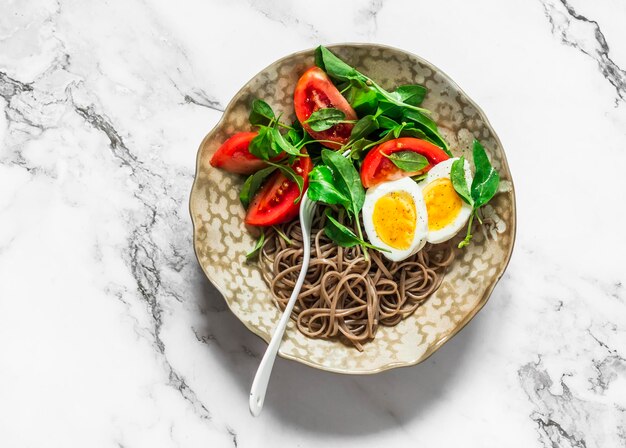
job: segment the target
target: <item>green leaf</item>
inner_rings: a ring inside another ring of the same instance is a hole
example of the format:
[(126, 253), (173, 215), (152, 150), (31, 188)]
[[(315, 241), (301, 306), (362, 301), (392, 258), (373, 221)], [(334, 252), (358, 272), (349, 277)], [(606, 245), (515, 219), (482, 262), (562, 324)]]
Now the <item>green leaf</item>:
[(487, 203), (497, 192), (500, 180), (499, 174), (491, 164), (483, 146), (476, 140), (473, 141), (473, 157), (475, 168), (475, 173), (471, 188), (471, 196), (474, 201), (474, 207), (478, 208)]
[(249, 176), (244, 183), (239, 196), (241, 202), (246, 209), (254, 196), (260, 187), (264, 179), (265, 179), (276, 170), (276, 167), (271, 166), (260, 170)]
[(252, 250), (247, 254), (246, 255), (246, 259), (250, 260), (257, 257), (261, 250), (263, 246), (265, 239), (265, 234), (261, 232), (261, 236), (260, 236)]
[(402, 111), (404, 120), (409, 120), (415, 123), (416, 127), (424, 132), (434, 144), (442, 148), (448, 155), (452, 156), (447, 143), (438, 130), (436, 123), (429, 117), (417, 111), (406, 109)]
[(428, 173), (422, 173), (422, 174), (414, 176), (411, 177), (411, 179), (418, 183), (425, 179), (428, 175)]
[(397, 98), (404, 103), (414, 106), (419, 106), (423, 101), (427, 93), (427, 89), (423, 86), (419, 85), (404, 85), (397, 88), (392, 94)]
[(356, 218), (362, 207), (365, 197), (365, 192), (358, 172), (355, 168), (351, 159), (345, 157), (337, 152), (326, 149), (322, 151), (322, 161), (332, 170), (336, 184), (338, 190), (350, 199), (350, 208), (348, 209)]
[(373, 141), (363, 138), (355, 141), (351, 146), (350, 153), (350, 157), (354, 159), (360, 159), (362, 153), (365, 148), (370, 147)]
[(289, 238), (288, 238), (286, 234), (280, 230), (280, 228), (276, 226), (272, 226), (272, 227), (275, 231), (287, 244), (292, 245), (293, 245), (293, 241)]
[(275, 119), (275, 115), (271, 107), (268, 103), (260, 99), (255, 99), (252, 104), (250, 113), (249, 120), (252, 125), (268, 125), (271, 121)]
[(345, 113), (335, 108), (324, 108), (313, 112), (305, 122), (310, 126), (312, 130), (317, 132), (326, 130), (345, 120)]
[(294, 201), (294, 203), (298, 203), (300, 200), (303, 192), (304, 182), (303, 177), (297, 174), (291, 166), (279, 164), (271, 162), (268, 162), (268, 164), (279, 169), (284, 176), (290, 181), (296, 183), (299, 189), (300, 194)]
[(355, 141), (368, 136), (369, 134), (378, 129), (378, 124), (377, 119), (371, 115), (367, 115), (357, 121), (351, 132), (350, 140)]
[(395, 104), (383, 99), (383, 100), (379, 101), (378, 108), (376, 114), (378, 116), (384, 116), (394, 120), (398, 120), (402, 121), (403, 117), (403, 110), (399, 105)]
[(300, 142), (303, 137), (303, 135), (298, 130), (294, 129), (289, 129), (285, 136), (286, 140), (293, 145), (295, 145)]
[(458, 195), (468, 204), (472, 206), (474, 205), (474, 201), (471, 196), (465, 175), (465, 160), (463, 156), (453, 162), (451, 167), (450, 174), (450, 178), (453, 186)]
[(275, 152), (278, 154), (283, 151), (291, 155), (298, 156), (302, 156), (300, 150), (288, 141), (280, 132), (278, 128), (272, 128), (271, 133), (272, 146)]
[(330, 209), (326, 209), (327, 222), (324, 229), (326, 236), (339, 245), (343, 247), (351, 247), (359, 245), (385, 252), (389, 252), (389, 250), (372, 245), (360, 238), (349, 228), (342, 224), (330, 214)]
[(318, 46), (315, 52), (315, 62), (317, 66), (321, 68), (330, 76), (336, 79), (345, 81), (353, 79), (359, 79), (366, 82), (366, 78), (354, 68), (344, 62), (336, 56), (329, 50), (323, 46)]
[(401, 125), (399, 123), (392, 119), (386, 116), (382, 115), (381, 115), (377, 117), (377, 118), (380, 128), (385, 129), (392, 129)]
[(336, 188), (332, 170), (328, 166), (320, 165), (314, 168), (309, 175), (308, 197), (312, 200), (322, 202), (331, 205), (342, 205), (344, 208), (349, 209), (351, 204), (350, 199)]
[(261, 126), (258, 131), (258, 135), (251, 140), (249, 147), (249, 152), (253, 155), (264, 160), (269, 160), (272, 156), (270, 155), (270, 151), (274, 152), (271, 148), (272, 139), (271, 138), (272, 128)]
[(381, 154), (393, 162), (395, 166), (406, 172), (416, 172), (420, 171), (429, 165), (428, 159), (422, 155), (414, 151), (405, 150), (407, 151), (399, 151), (388, 155), (381, 152)]
[(361, 80), (354, 79), (351, 80), (346, 94), (346, 98), (355, 111), (360, 115), (366, 115), (373, 114), (377, 109), (380, 97), (378, 93)]
[(331, 216), (329, 208), (326, 211), (327, 222), (324, 230), (327, 237), (329, 238), (340, 246), (345, 247), (351, 247), (365, 243), (358, 238), (352, 230), (340, 223), (334, 218)]

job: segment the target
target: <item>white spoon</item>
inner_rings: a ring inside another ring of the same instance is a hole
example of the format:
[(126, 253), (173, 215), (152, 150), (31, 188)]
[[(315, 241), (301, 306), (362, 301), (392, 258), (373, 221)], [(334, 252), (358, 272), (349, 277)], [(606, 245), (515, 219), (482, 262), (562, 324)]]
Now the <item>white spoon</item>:
[(262, 409), (270, 377), (277, 353), (285, 330), (288, 323), (294, 306), (306, 276), (310, 259), (310, 240), (312, 220), (316, 206), (316, 202), (309, 200), (308, 195), (304, 194), (300, 205), (299, 216), (302, 231), (303, 253), (302, 268), (293, 291), (261, 362), (259, 366), (252, 384), (250, 394), (249, 405), (251, 414), (255, 417), (259, 415)]

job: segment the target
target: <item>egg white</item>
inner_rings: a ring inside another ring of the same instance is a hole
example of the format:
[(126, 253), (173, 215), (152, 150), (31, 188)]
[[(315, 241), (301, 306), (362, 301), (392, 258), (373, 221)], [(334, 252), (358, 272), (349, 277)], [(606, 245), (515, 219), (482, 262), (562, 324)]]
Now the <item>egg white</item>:
[[(436, 244), (446, 241), (454, 237), (466, 224), (472, 212), (472, 207), (463, 201), (461, 209), (455, 219), (446, 226), (441, 229), (432, 231), (428, 231), (427, 240), (429, 243)], [(451, 158), (434, 166), (428, 173), (426, 178), (420, 184), (422, 189), (425, 189), (427, 185), (436, 180), (442, 178), (450, 178), (450, 173), (452, 165), (459, 158)], [(465, 159), (464, 168), (465, 177), (468, 187), (471, 186), (472, 178), (469, 162)]]
[[(382, 183), (367, 190), (363, 207), (362, 213), (365, 231), (370, 243), (374, 245), (388, 250), (390, 252), (380, 252), (390, 260), (395, 261), (400, 261), (405, 259), (422, 249), (425, 244), (428, 231), (428, 227), (427, 214), (422, 192), (418, 184), (409, 177)], [(415, 204), (417, 219), (413, 240), (409, 248), (403, 250), (394, 248), (383, 242), (378, 236), (373, 221), (374, 206), (381, 197), (389, 193), (402, 191), (408, 193), (412, 198)]]

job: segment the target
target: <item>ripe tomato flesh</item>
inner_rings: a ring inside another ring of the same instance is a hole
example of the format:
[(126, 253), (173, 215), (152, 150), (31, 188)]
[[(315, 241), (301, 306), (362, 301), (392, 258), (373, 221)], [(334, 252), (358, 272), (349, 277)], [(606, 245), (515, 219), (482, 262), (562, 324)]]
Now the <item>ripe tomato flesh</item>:
[[(299, 197), (299, 190), (297, 184), (289, 180), (279, 171), (272, 175), (255, 196), (250, 205), (245, 220), (245, 224), (256, 226), (270, 226), (290, 221), (298, 215), (300, 203), (293, 203)], [(304, 182), (303, 191), (306, 191), (308, 184), (308, 175), (312, 169), (313, 165), (309, 157), (300, 157), (293, 163), (292, 167), (299, 175), (303, 176)]]
[(337, 89), (323, 70), (318, 67), (312, 67), (301, 76), (297, 84), (294, 94), (294, 105), (297, 118), (305, 130), (314, 138), (320, 140), (330, 140), (331, 142), (322, 143), (323, 145), (333, 149), (338, 149), (349, 140), (350, 134), (354, 125), (350, 123), (340, 123), (324, 131), (313, 131), (308, 123), (305, 123), (314, 111), (326, 108), (335, 108), (345, 113), (345, 120), (356, 120), (357, 116), (355, 111)]
[(257, 136), (257, 132), (240, 132), (228, 138), (212, 156), (210, 163), (213, 167), (219, 168), (232, 173), (243, 174), (251, 174), (265, 167), (266, 163), (249, 152), (249, 145), (253, 138)]

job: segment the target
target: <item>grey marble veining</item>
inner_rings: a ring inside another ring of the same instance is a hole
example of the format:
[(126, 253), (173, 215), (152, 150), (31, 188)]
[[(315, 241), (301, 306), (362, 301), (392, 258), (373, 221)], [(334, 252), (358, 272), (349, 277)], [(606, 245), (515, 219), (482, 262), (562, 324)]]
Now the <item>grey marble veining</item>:
[[(614, 0), (592, 2), (551, 0), (499, 2), (494, 0), (418, 3), (407, 1), (306, 2), (266, 1), (200, 2), (128, 1), (92, 2), (39, 0), (30, 2), (4, 1), (0, 18), (0, 258), (0, 445), (10, 447), (47, 446), (157, 447), (232, 446), (366, 446), (585, 447), (626, 447), (626, 246), (623, 239), (626, 149), (626, 41), (623, 28), (626, 6)], [(367, 377), (348, 377), (320, 372), (292, 362), (278, 361), (262, 418), (254, 420), (247, 411), (248, 388), (265, 345), (238, 322), (195, 264), (187, 206), (198, 144), (240, 86), (261, 68), (289, 53), (325, 42), (370, 41), (396, 46), (420, 54), (445, 70), (483, 107), (503, 141), (515, 181), (518, 203), (518, 238), (511, 264), (488, 305), (460, 334), (422, 365)]]

